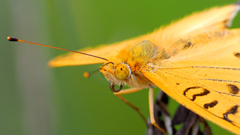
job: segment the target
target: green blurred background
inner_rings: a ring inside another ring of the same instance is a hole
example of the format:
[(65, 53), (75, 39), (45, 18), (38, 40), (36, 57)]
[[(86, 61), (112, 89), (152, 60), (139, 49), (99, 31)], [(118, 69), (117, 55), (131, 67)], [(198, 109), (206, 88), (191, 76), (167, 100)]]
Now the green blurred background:
[[(1, 63), (0, 70), (0, 82), (1, 86), (0, 91), (0, 135), (73, 135), (77, 134), (86, 135), (92, 135), (96, 134), (105, 135), (136, 135), (145, 134), (146, 130), (146, 126), (137, 113), (113, 95), (109, 88), (109, 84), (99, 72), (95, 73), (92, 77), (87, 79), (82, 76), (83, 72), (97, 70), (99, 65), (52, 68), (47, 67), (47, 62), (53, 57), (66, 52), (22, 43), (12, 43), (7, 41), (6, 36), (14, 36), (21, 39), (65, 48), (75, 50), (86, 47), (115, 42), (150, 32), (162, 25), (165, 25), (188, 14), (218, 5), (225, 5), (236, 1), (234, 0), (204, 0), (200, 1), (192, 0), (171, 1), (161, 0), (131, 0), (106, 0), (102, 1), (98, 0), (60, 0), (56, 1), (52, 0), (2, 0), (0, 6), (0, 18), (1, 22), (0, 29), (0, 47), (0, 59)], [(144, 115), (148, 118), (148, 91), (144, 90), (133, 94), (123, 96), (140, 108)], [(214, 134), (232, 134), (227, 131), (211, 123), (210, 124)], [(170, 100), (171, 116), (178, 105), (175, 101)], [(240, 16), (237, 16), (233, 23), (233, 27), (240, 27)]]

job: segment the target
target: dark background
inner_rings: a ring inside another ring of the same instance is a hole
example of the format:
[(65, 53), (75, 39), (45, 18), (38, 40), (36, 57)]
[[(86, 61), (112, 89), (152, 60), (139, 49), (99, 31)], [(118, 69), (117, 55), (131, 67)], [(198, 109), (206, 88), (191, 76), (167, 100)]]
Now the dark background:
[[(199, 11), (214, 6), (228, 4), (236, 1), (233, 0), (211, 0), (203, 0), (199, 1), (193, 0), (170, 1), (162, 0), (106, 0), (102, 1), (98, 0), (60, 0), (56, 1), (52, 0), (24, 0), (20, 1), (14, 0), (3, 0), (0, 5), (0, 47), (0, 62), (1, 60), (0, 72), (0, 134), (7, 135), (73, 135), (77, 134), (86, 135), (92, 135), (96, 134), (103, 135), (136, 135), (145, 134), (146, 130), (146, 126), (138, 114), (113, 95), (109, 88), (108, 83), (104, 77), (98, 72), (88, 79), (84, 78), (82, 74), (86, 71), (93, 71), (98, 69), (100, 65), (81, 66), (54, 68), (47, 67), (47, 62), (54, 57), (65, 52), (63, 51), (21, 43), (12, 43), (7, 41), (6, 36), (14, 36), (21, 39), (65, 48), (75, 50), (86, 47), (115, 42), (150, 32), (177, 19), (179, 19), (195, 11)], [(144, 90), (139, 92), (123, 96), (137, 106), (138, 106), (146, 117), (149, 117), (148, 106), (148, 91)], [(232, 134), (227, 131), (211, 123), (210, 124), (214, 134)], [(178, 104), (171, 99), (169, 108), (172, 116)], [(233, 27), (240, 27), (240, 16), (237, 16), (233, 23)], [(156, 94), (160, 91), (156, 89)]]

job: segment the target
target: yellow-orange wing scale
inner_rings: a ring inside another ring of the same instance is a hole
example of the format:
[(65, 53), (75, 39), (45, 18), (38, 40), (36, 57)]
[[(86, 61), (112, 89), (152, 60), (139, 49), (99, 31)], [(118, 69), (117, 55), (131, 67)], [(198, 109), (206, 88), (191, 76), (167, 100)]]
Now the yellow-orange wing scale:
[[(185, 36), (189, 36), (190, 34), (194, 34), (202, 32), (208, 30), (219, 30), (227, 28), (231, 23), (232, 18), (233, 18), (240, 7), (236, 4), (226, 6), (213, 8), (212, 9), (197, 13), (195, 13), (187, 17), (168, 26), (155, 31), (153, 33), (145, 35), (128, 40), (121, 42), (102, 46), (91, 49), (83, 50), (78, 50), (86, 53), (98, 56), (108, 59), (117, 55), (120, 51), (126, 47), (130, 47), (144, 40), (148, 40), (156, 45), (164, 47), (166, 51), (172, 52), (176, 46), (169, 46), (168, 43), (179, 39)], [(69, 66), (80, 65), (84, 65), (102, 63), (104, 62), (104, 60), (75, 53), (67, 53), (69, 54), (59, 56), (51, 60), (48, 64), (51, 67)]]

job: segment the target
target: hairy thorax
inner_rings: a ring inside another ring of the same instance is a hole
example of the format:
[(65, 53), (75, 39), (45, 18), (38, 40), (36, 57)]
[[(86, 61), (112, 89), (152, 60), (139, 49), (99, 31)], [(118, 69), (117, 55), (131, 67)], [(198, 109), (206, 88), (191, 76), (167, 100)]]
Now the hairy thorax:
[(145, 65), (154, 61), (157, 59), (161, 59), (165, 57), (166, 57), (166, 55), (163, 50), (164, 49), (160, 49), (149, 41), (142, 41), (136, 45), (131, 48), (121, 50), (119, 53), (116, 57), (111, 59), (102, 66), (100, 67), (100, 71), (110, 83), (117, 84), (119, 85), (126, 84), (131, 87), (140, 88), (146, 88), (150, 86), (154, 86), (154, 84), (142, 74), (142, 69)]

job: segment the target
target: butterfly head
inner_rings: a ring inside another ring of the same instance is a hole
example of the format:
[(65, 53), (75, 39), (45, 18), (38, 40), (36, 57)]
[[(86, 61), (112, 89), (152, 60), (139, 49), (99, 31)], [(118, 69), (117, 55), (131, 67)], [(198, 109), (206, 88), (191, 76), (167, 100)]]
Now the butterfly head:
[(117, 92), (121, 90), (122, 89), (118, 90), (115, 90), (114, 88), (115, 84), (120, 85), (120, 87), (121, 89), (124, 83), (125, 85), (127, 81), (128, 82), (129, 77), (130, 79), (131, 74), (131, 70), (129, 66), (129, 65), (126, 64), (121, 62), (122, 63), (116, 63), (116, 64), (112, 62), (107, 62), (107, 63), (100, 67), (100, 71), (110, 83), (110, 87), (112, 91)]

